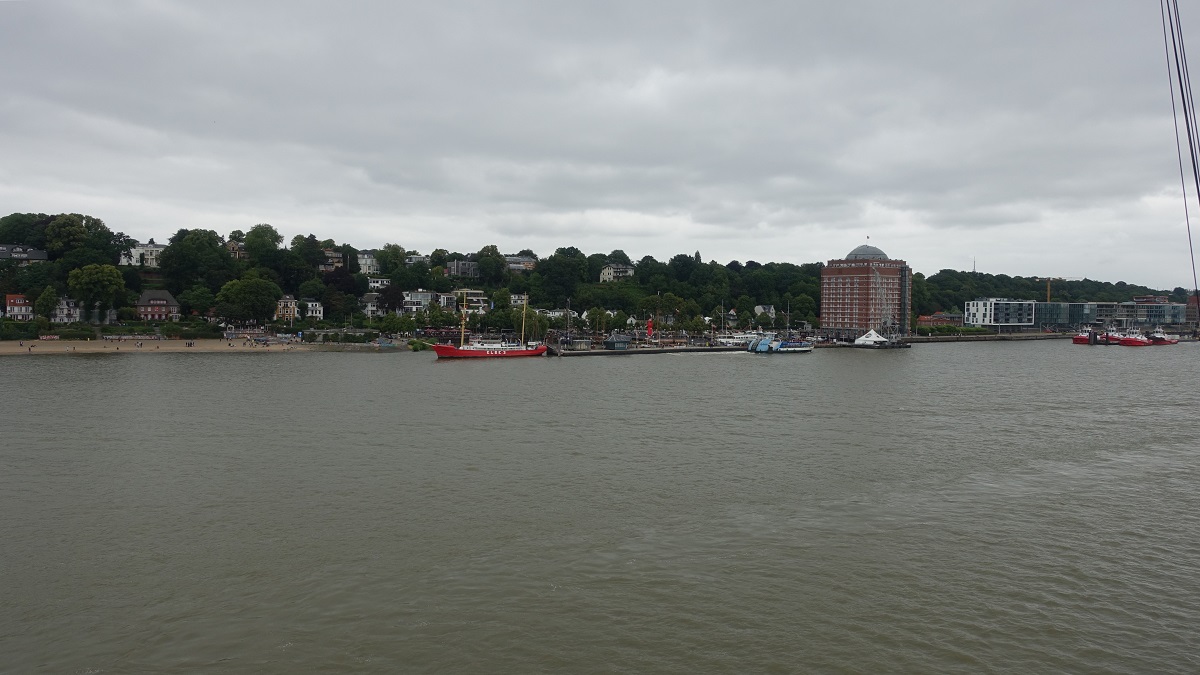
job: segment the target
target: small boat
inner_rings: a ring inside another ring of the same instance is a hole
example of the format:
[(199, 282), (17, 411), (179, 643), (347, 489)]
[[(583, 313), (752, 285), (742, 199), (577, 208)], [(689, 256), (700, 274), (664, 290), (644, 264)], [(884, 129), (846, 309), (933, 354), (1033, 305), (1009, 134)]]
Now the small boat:
[(1177, 335), (1166, 334), (1161, 327), (1150, 334), (1148, 337), (1152, 345), (1167, 345), (1178, 344), (1180, 339)]

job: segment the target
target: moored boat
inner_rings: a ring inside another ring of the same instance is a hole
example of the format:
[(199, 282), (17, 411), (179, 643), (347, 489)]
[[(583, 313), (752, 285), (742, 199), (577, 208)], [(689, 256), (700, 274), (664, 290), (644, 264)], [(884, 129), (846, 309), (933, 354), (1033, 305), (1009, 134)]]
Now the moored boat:
[(1119, 339), (1119, 344), (1123, 346), (1147, 346), (1152, 344), (1151, 340), (1142, 334), (1134, 332), (1131, 332)]
[(494, 341), (477, 341), (460, 346), (451, 344), (433, 344), (432, 348), (439, 358), (493, 358), (539, 356), (545, 355), (548, 347), (542, 343), (534, 346)]
[(814, 346), (812, 342), (798, 339), (777, 338), (771, 334), (752, 340), (747, 347), (748, 352), (761, 354), (776, 353), (804, 353), (811, 352)]
[(1176, 335), (1166, 334), (1160, 326), (1147, 337), (1152, 345), (1167, 345), (1178, 344), (1180, 340), (1179, 336)]

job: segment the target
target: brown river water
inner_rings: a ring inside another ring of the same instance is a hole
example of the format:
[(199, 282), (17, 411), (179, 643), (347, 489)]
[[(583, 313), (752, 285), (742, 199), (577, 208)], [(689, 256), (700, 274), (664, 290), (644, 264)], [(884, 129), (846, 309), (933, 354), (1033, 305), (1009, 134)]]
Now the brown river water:
[(560, 673), (855, 673), (1200, 673), (1200, 343), (1142, 349), (1045, 343), (935, 344), (894, 351), (822, 350), (806, 355), (697, 354), (437, 363), (431, 353), (112, 354), (0, 359), (0, 671), (16, 673)]

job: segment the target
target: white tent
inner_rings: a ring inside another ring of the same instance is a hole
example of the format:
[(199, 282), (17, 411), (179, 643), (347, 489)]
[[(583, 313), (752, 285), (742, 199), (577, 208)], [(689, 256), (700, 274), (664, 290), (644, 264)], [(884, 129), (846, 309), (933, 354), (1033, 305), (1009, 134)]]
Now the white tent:
[(868, 333), (856, 339), (854, 343), (856, 345), (874, 345), (888, 342), (887, 338), (880, 335), (875, 330), (870, 330)]

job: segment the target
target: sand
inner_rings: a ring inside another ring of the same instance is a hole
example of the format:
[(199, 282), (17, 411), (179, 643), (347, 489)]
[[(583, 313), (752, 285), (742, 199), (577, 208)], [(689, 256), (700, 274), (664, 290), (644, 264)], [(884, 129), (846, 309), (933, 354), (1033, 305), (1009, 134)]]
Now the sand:
[(75, 354), (118, 353), (122, 354), (197, 352), (235, 352), (272, 353), (314, 351), (314, 346), (297, 343), (289, 345), (250, 345), (243, 340), (202, 339), (193, 341), (177, 340), (145, 340), (140, 343), (128, 340), (122, 342), (99, 340), (50, 340), (0, 341), (0, 355)]

